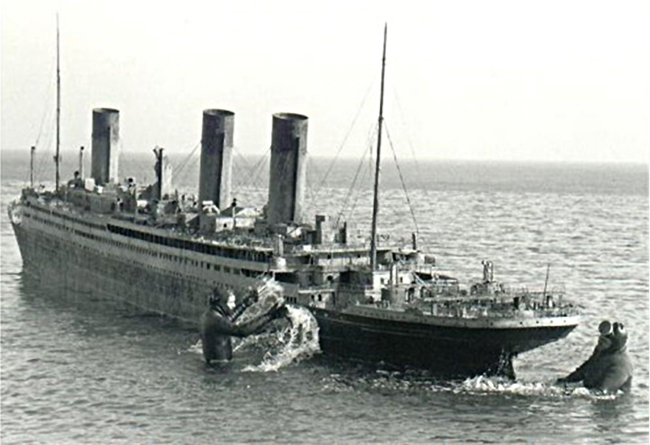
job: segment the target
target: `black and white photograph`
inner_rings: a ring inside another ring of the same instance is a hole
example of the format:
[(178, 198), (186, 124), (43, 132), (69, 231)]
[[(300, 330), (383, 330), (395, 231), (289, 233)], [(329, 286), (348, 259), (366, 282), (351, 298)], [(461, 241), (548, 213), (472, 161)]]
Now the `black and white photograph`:
[(644, 1), (516, 0), (298, 1), (4, 0), (0, 1), (0, 444), (17, 444), (647, 444), (650, 439), (650, 315), (649, 310), (650, 4)]

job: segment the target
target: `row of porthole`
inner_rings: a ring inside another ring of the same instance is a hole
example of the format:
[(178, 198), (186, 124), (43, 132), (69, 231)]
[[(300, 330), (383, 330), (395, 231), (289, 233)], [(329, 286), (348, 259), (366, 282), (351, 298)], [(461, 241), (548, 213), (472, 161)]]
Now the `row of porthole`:
[(35, 220), (43, 224), (50, 225), (56, 227), (61, 230), (68, 231), (72, 230), (71, 229), (64, 225), (56, 222), (45, 219), (35, 215), (30, 215), (27, 213), (24, 215)]
[[(155, 257), (160, 257), (172, 261), (176, 261), (180, 263), (190, 264), (197, 267), (204, 267), (210, 271), (212, 265), (209, 263), (180, 257), (163, 253), (153, 252), (147, 249), (131, 245), (127, 243), (123, 243), (83, 232), (78, 230), (73, 230), (76, 234), (85, 238), (106, 243), (111, 244), (117, 247), (124, 248), (140, 253), (149, 255)], [(246, 276), (255, 276), (262, 273), (246, 269), (231, 268), (224, 265), (224, 273), (232, 273), (236, 275), (241, 273)], [(71, 229), (64, 225), (45, 220), (36, 216), (32, 216), (37, 220), (43, 223), (53, 225), (63, 230), (70, 231)], [(215, 271), (220, 271), (221, 265), (212, 264)]]
[[(194, 266), (198, 267), (200, 262), (200, 267), (210, 270), (210, 263), (195, 260), (191, 260), (172, 255), (152, 252), (147, 249), (132, 246), (126, 243), (122, 243), (94, 235), (75, 230), (78, 235), (88, 238), (108, 243), (133, 250), (156, 257), (160, 257), (163, 255), (167, 255), (171, 258), (165, 258), (174, 261), (188, 263), (188, 261)], [(72, 222), (82, 224), (91, 227), (105, 230), (105, 227), (72, 218), (62, 214), (51, 212), (53, 214), (59, 217)], [(73, 229), (68, 226), (41, 218), (33, 215), (33, 218), (43, 223), (53, 225), (62, 230), (70, 231)], [(213, 265), (215, 270), (219, 270), (220, 266), (218, 265)], [(250, 270), (248, 275), (257, 273), (254, 271)], [(45, 213), (44, 210), (33, 207), (38, 210)], [(239, 269), (235, 269), (237, 272), (233, 272), (237, 275)], [(28, 213), (25, 214), (30, 217)]]
[[(97, 224), (90, 223), (79, 219), (75, 219), (66, 215), (60, 213), (53, 210), (48, 210), (42, 209), (36, 206), (29, 206), (28, 202), (27, 204), (30, 208), (36, 211), (52, 216), (58, 217), (69, 221), (87, 226), (95, 229), (104, 230), (105, 228), (104, 226)], [(50, 222), (56, 224), (58, 223)]]
[[(141, 253), (145, 253), (154, 256), (159, 256), (158, 253), (148, 251), (145, 249), (133, 246), (115, 241), (102, 238), (95, 235), (75, 230), (76, 233), (82, 237), (96, 241), (102, 241), (106, 243), (112, 244), (118, 247), (125, 248)], [(195, 281), (200, 283), (204, 281), (195, 277), (189, 277), (182, 274), (164, 269), (149, 265), (142, 265), (146, 268), (153, 271), (159, 271), (167, 275), (170, 275), (187, 280)], [(232, 268), (234, 274), (240, 274), (241, 271), (243, 275), (248, 276), (257, 272), (246, 269), (242, 269)], [(82, 248), (92, 251), (101, 256), (109, 256), (104, 252), (98, 251), (89, 246), (82, 244), (77, 244)], [(228, 266), (224, 266), (224, 272), (229, 273), (232, 269)], [(190, 260), (194, 264), (198, 264), (198, 261)], [(217, 270), (218, 265), (215, 265), (215, 270)], [(58, 225), (55, 222), (50, 224)], [(186, 263), (189, 260), (185, 259)], [(248, 272), (247, 275), (244, 271)]]
[[(179, 278), (183, 278), (187, 279), (189, 278), (179, 273), (156, 267), (148, 265), (142, 265), (146, 268), (164, 273), (166, 275), (170, 275), (175, 276)], [(98, 255), (103, 256), (107, 256), (103, 253), (91, 247), (83, 244), (77, 243), (78, 246), (84, 249), (95, 252)], [(89, 239), (97, 240), (97, 238), (90, 234), (86, 234), (82, 232), (78, 234)], [(143, 251), (144, 249), (139, 248), (125, 245), (124, 247), (129, 248), (136, 251)]]

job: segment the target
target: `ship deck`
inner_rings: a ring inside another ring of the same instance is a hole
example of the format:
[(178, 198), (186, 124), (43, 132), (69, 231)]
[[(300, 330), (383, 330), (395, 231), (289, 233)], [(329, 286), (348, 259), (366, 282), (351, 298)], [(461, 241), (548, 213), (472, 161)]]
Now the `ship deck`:
[(580, 315), (560, 309), (556, 311), (524, 310), (494, 310), (474, 311), (467, 309), (467, 305), (460, 305), (452, 311), (439, 312), (432, 307), (427, 311), (417, 308), (380, 307), (375, 304), (358, 304), (344, 309), (343, 313), (371, 318), (407, 322), (413, 322), (436, 326), (459, 327), (474, 329), (509, 329), (536, 328), (568, 326), (577, 326), (580, 321)]

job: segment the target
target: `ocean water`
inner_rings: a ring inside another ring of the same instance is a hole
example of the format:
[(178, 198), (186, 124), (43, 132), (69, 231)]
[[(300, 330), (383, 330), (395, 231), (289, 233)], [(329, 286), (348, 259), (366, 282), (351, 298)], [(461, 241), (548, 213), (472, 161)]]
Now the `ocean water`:
[[(584, 321), (568, 338), (520, 356), (515, 362), (516, 382), (480, 377), (459, 381), (439, 381), (421, 371), (329, 358), (317, 353), (305, 332), (288, 331), (245, 340), (236, 348), (234, 362), (214, 369), (203, 365), (197, 331), (172, 320), (140, 312), (88, 294), (78, 295), (39, 280), (24, 269), (5, 209), (28, 179), (28, 158), (22, 153), (2, 153), (1, 275), (1, 443), (6, 444), (43, 443), (246, 443), (649, 443), (648, 187), (648, 166), (620, 165), (577, 165), (435, 162), (405, 163), (400, 169), (408, 190), (404, 193), (397, 169), (386, 167), (382, 184), (381, 233), (396, 241), (408, 239), (417, 226), (421, 246), (437, 256), (439, 264), (467, 284), (481, 278), (481, 259), (492, 259), (496, 277), (508, 284), (542, 288), (550, 264), (549, 286), (562, 288), (584, 311)], [(604, 318), (625, 323), (629, 333), (629, 351), (636, 369), (631, 395), (598, 396), (580, 388), (564, 389), (553, 386), (553, 380), (571, 371), (589, 356), (595, 343), (597, 325)], [(353, 220), (362, 233), (369, 225), (371, 200), (368, 168), (347, 160), (331, 168), (328, 160), (310, 161), (307, 212), (310, 218), (318, 212)], [(265, 201), (268, 161), (251, 159), (236, 161), (235, 189), (239, 202), (261, 206)], [(180, 193), (195, 193), (198, 160), (180, 157), (172, 160)], [(138, 155), (124, 165), (124, 175), (154, 177), (149, 157)], [(52, 178), (47, 162), (40, 160), (37, 181)], [(352, 194), (349, 185), (358, 171), (357, 182)]]

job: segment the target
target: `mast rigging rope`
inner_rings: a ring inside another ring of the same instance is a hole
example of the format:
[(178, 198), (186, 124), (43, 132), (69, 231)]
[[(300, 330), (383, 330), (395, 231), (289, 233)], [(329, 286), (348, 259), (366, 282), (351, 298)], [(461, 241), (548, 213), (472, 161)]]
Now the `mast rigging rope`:
[(387, 125), (384, 121), (384, 123), (386, 130), (386, 134), (388, 139), (397, 169), (402, 187), (404, 191), (405, 195), (409, 208), (413, 221), (415, 227), (416, 233), (419, 238), (419, 229), (413, 208), (407, 189), (404, 179), (397, 157), (396, 153)]
[(330, 164), (318, 187), (315, 192), (315, 195), (318, 195), (323, 187), (342, 150), (346, 143), (359, 117), (368, 97), (371, 90), (374, 84), (377, 74), (370, 84), (359, 106), (351, 124), (340, 145), (334, 158)]
[[(372, 150), (373, 148), (372, 144), (369, 144), (362, 157), (359, 163), (349, 190), (347, 194), (337, 218), (336, 225), (338, 226), (339, 223), (344, 214), (349, 201), (354, 192), (355, 185), (363, 166), (365, 162), (366, 157), (369, 153), (372, 154)], [(372, 134), (376, 134), (376, 128), (378, 124), (375, 124), (374, 130)], [(353, 202), (356, 206), (358, 199)], [(355, 208), (351, 208), (351, 212), (352, 210)]]

